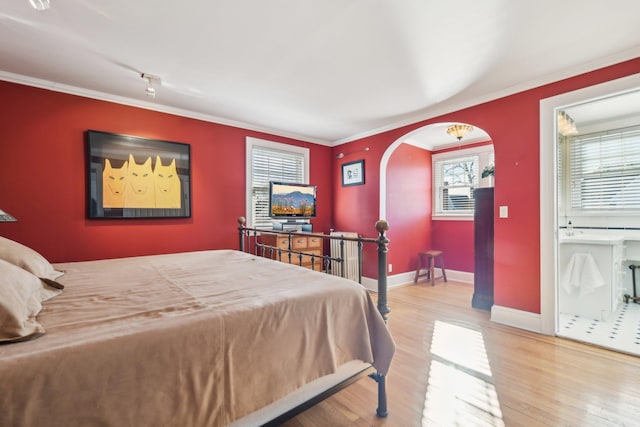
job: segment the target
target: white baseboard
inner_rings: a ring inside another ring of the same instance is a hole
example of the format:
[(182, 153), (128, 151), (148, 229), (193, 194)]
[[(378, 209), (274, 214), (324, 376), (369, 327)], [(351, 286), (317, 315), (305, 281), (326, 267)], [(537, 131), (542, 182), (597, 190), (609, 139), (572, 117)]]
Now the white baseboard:
[[(495, 305), (493, 305), (491, 311), (491, 321), (537, 333), (542, 333), (542, 320), (540, 314), (533, 313)], [(408, 272), (389, 276), (388, 275), (387, 282), (388, 289), (401, 286), (412, 285), (415, 274), (415, 272)], [(474, 277), (473, 273), (451, 270), (446, 269), (448, 280), (465, 283), (473, 284)], [(363, 277), (362, 284), (368, 289), (377, 292), (377, 280), (371, 278)]]
[(366, 289), (377, 292), (377, 280), (366, 277), (362, 277), (362, 284)]
[(472, 284), (474, 283), (474, 273), (452, 270), (447, 269), (446, 271), (448, 280), (452, 280), (454, 281)]
[[(413, 271), (387, 276), (387, 285), (388, 289), (403, 286), (412, 285), (415, 275), (414, 271)], [(460, 282), (473, 284), (473, 280), (474, 276), (473, 273), (459, 271), (446, 269), (447, 279)], [(363, 276), (362, 285), (366, 288), (373, 291), (377, 291), (377, 280)]]
[(491, 321), (502, 324), (538, 333), (542, 333), (541, 320), (540, 314), (533, 313), (495, 305), (493, 305), (491, 311)]

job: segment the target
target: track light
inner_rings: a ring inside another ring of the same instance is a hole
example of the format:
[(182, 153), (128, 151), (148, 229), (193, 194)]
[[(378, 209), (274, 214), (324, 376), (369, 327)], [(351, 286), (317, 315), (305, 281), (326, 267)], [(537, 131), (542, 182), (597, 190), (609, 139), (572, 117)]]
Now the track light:
[(39, 11), (41, 11), (49, 9), (50, 5), (50, 1), (48, 0), (29, 0), (30, 5), (35, 9)]
[(345, 155), (348, 155), (356, 153), (363, 151), (369, 151), (370, 149), (369, 147), (365, 147), (365, 148), (357, 150), (347, 153), (342, 153), (342, 152), (336, 155), (336, 158), (340, 159), (345, 157)]
[(142, 73), (141, 76), (147, 83), (147, 87), (145, 91), (148, 97), (155, 98), (156, 92), (156, 87), (161, 86), (161, 80), (159, 77), (145, 73)]

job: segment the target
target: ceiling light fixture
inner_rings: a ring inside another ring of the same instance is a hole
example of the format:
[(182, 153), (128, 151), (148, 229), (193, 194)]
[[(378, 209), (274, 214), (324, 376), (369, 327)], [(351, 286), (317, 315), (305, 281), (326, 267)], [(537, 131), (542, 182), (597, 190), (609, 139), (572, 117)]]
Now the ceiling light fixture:
[(574, 135), (578, 134), (578, 131), (574, 121), (565, 111), (560, 111), (558, 114), (558, 131), (561, 135), (566, 136)]
[(161, 86), (161, 80), (159, 77), (145, 73), (142, 73), (141, 76), (147, 83), (147, 87), (145, 91), (148, 97), (155, 98), (156, 92), (156, 87)]
[(456, 124), (447, 128), (446, 133), (458, 139), (458, 141), (459, 141), (473, 130), (473, 127), (469, 125), (463, 124)]
[(48, 0), (29, 0), (30, 5), (35, 9), (39, 11), (42, 11), (46, 10), (50, 8), (50, 1)]

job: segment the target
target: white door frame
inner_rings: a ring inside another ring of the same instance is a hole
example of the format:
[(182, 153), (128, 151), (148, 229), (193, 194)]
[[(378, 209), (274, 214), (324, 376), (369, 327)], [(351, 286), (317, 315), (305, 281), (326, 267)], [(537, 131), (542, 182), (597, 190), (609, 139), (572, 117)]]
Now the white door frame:
[(540, 316), (541, 322), (540, 328), (542, 333), (550, 335), (556, 335), (557, 329), (557, 232), (558, 228), (557, 219), (558, 208), (557, 203), (557, 134), (555, 118), (558, 110), (569, 106), (640, 89), (640, 73), (541, 100), (540, 105), (540, 210), (541, 310)]

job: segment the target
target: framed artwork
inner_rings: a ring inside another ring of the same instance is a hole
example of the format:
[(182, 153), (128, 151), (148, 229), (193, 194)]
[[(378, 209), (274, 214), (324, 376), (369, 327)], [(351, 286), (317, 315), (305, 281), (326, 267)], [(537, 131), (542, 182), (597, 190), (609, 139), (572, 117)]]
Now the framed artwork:
[(359, 160), (352, 162), (346, 163), (342, 165), (342, 187), (360, 185), (364, 184), (365, 180), (364, 169), (364, 160)]
[(87, 156), (88, 218), (183, 218), (191, 216), (191, 190), (190, 145), (182, 143), (136, 137), (89, 130), (87, 134)]

